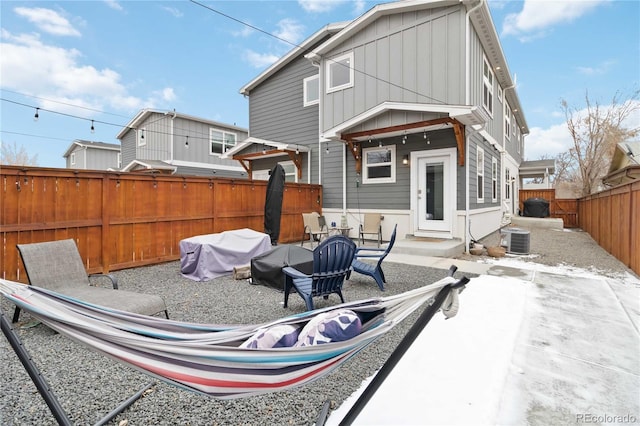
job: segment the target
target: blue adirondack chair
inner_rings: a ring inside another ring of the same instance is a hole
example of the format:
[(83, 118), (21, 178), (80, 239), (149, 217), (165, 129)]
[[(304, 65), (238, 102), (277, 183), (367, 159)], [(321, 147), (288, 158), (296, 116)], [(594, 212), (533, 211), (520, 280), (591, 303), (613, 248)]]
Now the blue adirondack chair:
[(381, 266), (382, 262), (391, 250), (395, 241), (397, 225), (396, 223), (389, 242), (386, 248), (371, 248), (361, 247), (357, 249), (352, 264), (353, 271), (373, 277), (378, 285), (381, 291), (384, 291), (385, 277)]
[(346, 236), (336, 235), (323, 240), (313, 251), (313, 273), (309, 275), (303, 273), (292, 267), (282, 268), (285, 276), (284, 295), (284, 308), (288, 306), (289, 293), (294, 289), (304, 299), (307, 310), (314, 310), (313, 297), (322, 296), (326, 299), (332, 293), (338, 294), (343, 304), (342, 286), (345, 279), (351, 271), (351, 266), (357, 245)]

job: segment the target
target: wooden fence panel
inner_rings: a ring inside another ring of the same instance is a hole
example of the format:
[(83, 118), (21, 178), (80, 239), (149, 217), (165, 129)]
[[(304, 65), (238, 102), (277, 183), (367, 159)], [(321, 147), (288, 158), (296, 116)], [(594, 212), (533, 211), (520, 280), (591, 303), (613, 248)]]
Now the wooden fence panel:
[(524, 201), (530, 198), (543, 198), (549, 202), (550, 217), (555, 218), (561, 218), (563, 221), (563, 227), (570, 228), (578, 227), (578, 204), (577, 199), (559, 199), (555, 197), (555, 189), (536, 189), (534, 190), (519, 190), (519, 204), (520, 212), (524, 211)]
[(640, 216), (640, 182), (631, 184), (630, 203), (629, 213), (630, 215), (630, 256), (629, 267), (640, 275), (640, 225), (638, 219)]
[[(103, 272), (179, 259), (179, 241), (189, 237), (244, 227), (264, 232), (264, 207), (267, 182), (190, 176), (155, 176), (127, 173), (5, 166), (0, 169), (2, 203), (0, 207), (0, 231), (4, 243), (0, 247), (0, 270), (2, 278), (27, 282), (15, 245), (19, 244), (71, 238), (75, 240), (88, 272)], [(321, 185), (286, 183), (285, 188), (282, 223), (279, 242), (284, 243), (299, 241), (302, 228), (301, 212), (321, 211)]]

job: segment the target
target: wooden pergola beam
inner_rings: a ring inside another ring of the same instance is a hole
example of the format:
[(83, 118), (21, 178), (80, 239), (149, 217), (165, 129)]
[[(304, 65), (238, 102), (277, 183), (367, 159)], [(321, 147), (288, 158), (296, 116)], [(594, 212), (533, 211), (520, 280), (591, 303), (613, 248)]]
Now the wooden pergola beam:
[(232, 156), (233, 159), (239, 162), (248, 174), (249, 178), (252, 179), (252, 164), (254, 160), (270, 156), (286, 154), (293, 162), (297, 170), (298, 179), (302, 179), (302, 154), (292, 150), (276, 149), (272, 149), (264, 152), (255, 152), (243, 154), (237, 154)]

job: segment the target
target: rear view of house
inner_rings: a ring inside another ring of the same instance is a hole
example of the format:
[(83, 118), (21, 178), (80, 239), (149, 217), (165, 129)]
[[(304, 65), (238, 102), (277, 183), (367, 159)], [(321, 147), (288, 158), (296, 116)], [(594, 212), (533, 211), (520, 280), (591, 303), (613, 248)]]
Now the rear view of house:
[(480, 238), (499, 228), (503, 214), (512, 212), (517, 203), (519, 168), (524, 156), (524, 137), (529, 131), (486, 1), (450, 0), (424, 0), (379, 4), (352, 22), (329, 25), (316, 33), (241, 89), (241, 93), (249, 97), (251, 135), (257, 143), (248, 143), (230, 154), (234, 159), (250, 153), (253, 162), (267, 169), (281, 158), (261, 155), (260, 144), (308, 148), (303, 152), (300, 148), (299, 174), (304, 181), (323, 184), (323, 212), (330, 221), (345, 215), (355, 230), (365, 212), (383, 213), (383, 237), (388, 238), (394, 225), (398, 223), (398, 234), (460, 240), (467, 247), (471, 238)]

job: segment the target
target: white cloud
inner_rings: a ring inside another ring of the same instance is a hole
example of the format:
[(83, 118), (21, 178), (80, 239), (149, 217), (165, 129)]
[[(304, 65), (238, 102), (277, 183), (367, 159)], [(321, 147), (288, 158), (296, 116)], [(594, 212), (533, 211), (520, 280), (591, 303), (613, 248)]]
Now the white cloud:
[(111, 8), (115, 10), (122, 11), (124, 10), (122, 6), (120, 5), (118, 1), (114, 0), (104, 0), (105, 3)]
[(255, 68), (262, 68), (271, 65), (279, 59), (279, 56), (272, 54), (261, 54), (247, 48), (244, 53), (243, 57), (245, 61), (246, 61)]
[(57, 12), (53, 10), (44, 8), (35, 8), (17, 7), (13, 9), (16, 14), (25, 18), (29, 21), (34, 24), (42, 31), (55, 35), (80, 37), (81, 33), (78, 30), (74, 28), (68, 20)]
[(241, 30), (237, 31), (233, 31), (231, 34), (236, 37), (246, 38), (253, 34), (255, 31), (250, 27), (246, 26), (242, 26)]
[[(2, 29), (0, 72), (2, 76), (1, 86), (18, 92), (89, 108), (98, 109), (114, 109), (119, 110), (140, 108), (143, 104), (141, 99), (129, 95), (126, 87), (121, 81), (121, 76), (116, 72), (108, 68), (100, 69), (79, 63), (82, 53), (76, 49), (67, 49), (43, 43), (37, 35), (14, 35)], [(59, 103), (50, 109), (59, 111), (63, 108)], [(82, 115), (75, 110), (74, 114)]]
[(525, 137), (525, 160), (535, 160), (540, 159), (544, 154), (548, 157), (554, 157), (560, 153), (568, 150), (573, 143), (565, 122), (560, 123), (545, 129), (535, 127), (530, 129), (530, 134)]
[(161, 96), (164, 101), (172, 101), (176, 99), (176, 95), (174, 89), (172, 88), (164, 88), (161, 92)]
[(601, 63), (595, 67), (577, 67), (578, 71), (583, 74), (591, 76), (596, 75), (603, 75), (607, 73), (612, 67), (616, 63), (613, 61), (606, 61)]
[(566, 0), (558, 1), (536, 0), (525, 0), (523, 4), (523, 8), (521, 12), (507, 15), (503, 23), (502, 35), (524, 35), (528, 37), (533, 33), (542, 33), (551, 26), (561, 23), (571, 22), (610, 0)]
[(183, 12), (178, 9), (173, 7), (163, 6), (162, 9), (177, 18), (180, 18), (184, 16)]
[(332, 10), (339, 6), (345, 0), (298, 0), (299, 4), (305, 11), (315, 13), (323, 12), (327, 12)]
[(278, 29), (274, 31), (274, 35), (281, 39), (288, 41), (292, 44), (296, 44), (302, 40), (303, 36), (304, 26), (293, 19), (287, 18), (280, 20), (277, 24)]

